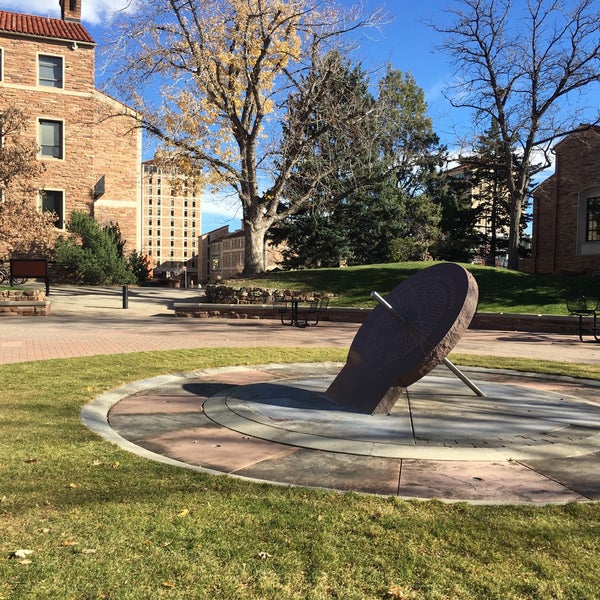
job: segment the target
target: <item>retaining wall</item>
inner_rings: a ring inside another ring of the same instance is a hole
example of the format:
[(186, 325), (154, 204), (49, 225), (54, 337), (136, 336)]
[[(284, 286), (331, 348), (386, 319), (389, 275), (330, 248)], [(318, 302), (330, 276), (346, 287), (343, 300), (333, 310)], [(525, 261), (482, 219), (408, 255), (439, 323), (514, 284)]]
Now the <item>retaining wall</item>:
[(5, 316), (45, 316), (50, 315), (51, 305), (42, 291), (38, 290), (0, 290), (0, 317)]

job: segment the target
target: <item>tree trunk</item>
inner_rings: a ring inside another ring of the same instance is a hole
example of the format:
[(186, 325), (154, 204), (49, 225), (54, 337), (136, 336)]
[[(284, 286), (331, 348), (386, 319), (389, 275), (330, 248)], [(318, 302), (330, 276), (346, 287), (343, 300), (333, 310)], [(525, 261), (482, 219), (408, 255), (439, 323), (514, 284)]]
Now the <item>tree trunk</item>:
[(508, 261), (507, 268), (514, 270), (518, 270), (519, 266), (520, 225), (523, 206), (523, 198), (515, 191), (511, 201), (510, 220), (508, 246)]
[(245, 246), (245, 265), (243, 275), (252, 275), (264, 272), (266, 267), (265, 260), (266, 253), (265, 250), (265, 237), (269, 226), (261, 222), (257, 223), (244, 219)]

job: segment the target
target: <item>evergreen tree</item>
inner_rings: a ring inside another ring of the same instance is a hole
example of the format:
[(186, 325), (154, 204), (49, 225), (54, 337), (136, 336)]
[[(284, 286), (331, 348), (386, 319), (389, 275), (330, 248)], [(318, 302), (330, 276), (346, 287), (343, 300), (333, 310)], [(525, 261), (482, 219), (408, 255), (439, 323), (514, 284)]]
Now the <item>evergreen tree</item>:
[[(295, 169), (285, 192), (292, 205), (295, 197), (310, 194), (311, 202), (281, 223), (271, 234), (275, 242), (285, 243), (284, 264), (289, 267), (336, 266), (340, 264), (363, 264), (390, 261), (397, 253), (401, 238), (410, 238), (411, 257), (427, 258), (432, 244), (438, 234), (439, 208), (432, 202), (430, 180), (434, 177), (442, 152), (427, 116), (423, 93), (412, 77), (390, 68), (379, 84), (379, 97), (375, 100), (369, 92), (369, 83), (364, 73), (337, 54), (328, 59), (340, 61), (343, 67), (336, 70), (342, 76), (320, 83), (328, 86), (322, 102), (306, 123), (316, 141), (300, 166)], [(314, 135), (316, 129), (331, 115), (329, 104), (343, 102), (347, 86), (354, 90), (353, 100), (361, 106), (348, 106), (346, 110), (370, 110), (370, 118), (356, 135)], [(314, 187), (311, 175), (312, 169), (321, 172), (330, 169), (330, 176)]]
[[(493, 120), (490, 128), (478, 138), (472, 155), (464, 157), (460, 161), (466, 175), (471, 194), (471, 199), (477, 220), (477, 226), (480, 243), (479, 254), (483, 256), (485, 264), (494, 266), (498, 257), (508, 252), (508, 240), (510, 227), (511, 211), (510, 193), (508, 185), (509, 178), (504, 153), (504, 149), (500, 137), (497, 123)], [(519, 239), (522, 239), (524, 230), (528, 221), (528, 216), (525, 209), (520, 218)], [(519, 154), (514, 150), (511, 162), (513, 170), (521, 169)], [(526, 200), (523, 209), (527, 208)], [(538, 168), (533, 164), (532, 169)]]
[(56, 260), (67, 268), (80, 282), (92, 285), (124, 284), (135, 283), (135, 276), (128, 268), (127, 262), (123, 256), (118, 225), (111, 224), (102, 228), (95, 219), (86, 213), (78, 212), (73, 212), (67, 225), (67, 229), (72, 235), (67, 238), (60, 238), (56, 245)]
[(471, 262), (477, 250), (482, 244), (482, 237), (476, 228), (481, 210), (473, 205), (471, 190), (471, 184), (468, 178), (461, 176), (459, 177), (447, 172), (440, 172), (434, 187), (434, 194), (435, 202), (440, 211), (440, 234), (432, 250), (432, 255), (435, 259), (460, 262)]

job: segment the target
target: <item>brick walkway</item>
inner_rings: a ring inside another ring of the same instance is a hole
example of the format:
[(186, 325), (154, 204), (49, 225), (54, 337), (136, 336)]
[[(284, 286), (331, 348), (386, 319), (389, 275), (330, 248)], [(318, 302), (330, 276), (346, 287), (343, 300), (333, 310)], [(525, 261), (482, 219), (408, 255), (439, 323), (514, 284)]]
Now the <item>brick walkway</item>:
[[(200, 294), (198, 290), (151, 288), (134, 288), (129, 291), (128, 308), (122, 308), (122, 288), (85, 288), (62, 286), (51, 289), (52, 313), (46, 317), (5, 317), (0, 320), (0, 364), (45, 359), (156, 350), (187, 349), (202, 347), (240, 347), (263, 346), (312, 347), (339, 347), (348, 348), (359, 326), (355, 324), (323, 322), (316, 327), (305, 329), (284, 327), (276, 320), (197, 319), (175, 318), (168, 306), (173, 302), (198, 301)], [(595, 363), (600, 361), (600, 344), (581, 343), (575, 335), (544, 334), (507, 331), (469, 330), (455, 349), (457, 353), (487, 355), (531, 357), (552, 360)]]

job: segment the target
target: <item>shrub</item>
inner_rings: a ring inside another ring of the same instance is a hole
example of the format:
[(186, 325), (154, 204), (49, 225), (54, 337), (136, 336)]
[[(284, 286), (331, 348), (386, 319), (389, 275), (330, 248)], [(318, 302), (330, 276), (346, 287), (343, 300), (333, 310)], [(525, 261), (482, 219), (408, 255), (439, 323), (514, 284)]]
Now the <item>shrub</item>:
[(66, 238), (60, 238), (56, 245), (56, 260), (72, 272), (80, 282), (92, 285), (127, 284), (136, 282), (135, 275), (129, 270), (127, 262), (122, 255), (122, 242), (118, 226), (113, 224), (102, 228), (90, 215), (80, 212), (73, 212), (67, 225), (67, 229), (72, 235)]

